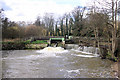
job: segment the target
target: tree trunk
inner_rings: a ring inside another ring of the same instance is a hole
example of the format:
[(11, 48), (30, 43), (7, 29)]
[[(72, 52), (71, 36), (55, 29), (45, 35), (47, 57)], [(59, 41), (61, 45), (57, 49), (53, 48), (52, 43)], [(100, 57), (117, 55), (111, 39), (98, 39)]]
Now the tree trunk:
[(95, 39), (94, 43), (94, 47), (97, 47), (97, 28), (95, 26), (94, 31)]
[(112, 25), (113, 23), (112, 29), (113, 27), (112, 32), (112, 58), (114, 58), (115, 46), (115, 30), (114, 26), (115, 28), (114, 17), (114, 0), (112, 0)]
[(108, 45), (110, 51), (111, 49), (111, 45), (110, 40), (110, 36), (108, 36)]
[(55, 36), (57, 36), (57, 24), (56, 22), (55, 32)]
[(68, 35), (68, 18), (66, 18), (66, 35)]
[[(115, 56), (115, 54), (114, 54), (117, 48), (117, 34), (116, 36), (117, 30), (117, 0), (116, 2), (116, 6), (115, 4), (116, 9), (114, 11), (114, 1), (112, 0), (112, 20), (113, 24), (112, 37), (112, 58), (116, 57)], [(115, 21), (114, 19), (115, 16)], [(114, 14), (115, 14), (115, 15), (114, 16)]]
[(61, 36), (63, 36), (63, 18), (61, 21)]
[(98, 27), (96, 27), (96, 31), (97, 43), (97, 47), (100, 48), (99, 37), (99, 32)]

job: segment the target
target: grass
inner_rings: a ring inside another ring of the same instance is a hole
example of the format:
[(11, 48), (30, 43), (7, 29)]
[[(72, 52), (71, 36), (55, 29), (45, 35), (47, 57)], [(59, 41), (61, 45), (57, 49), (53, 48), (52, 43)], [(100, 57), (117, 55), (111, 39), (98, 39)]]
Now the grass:
[(47, 41), (48, 40), (38, 40), (31, 42), (31, 40), (27, 40), (23, 42), (26, 44), (48, 44)]
[(27, 40), (23, 42), (26, 44), (29, 44), (31, 40)]
[[(2, 50), (18, 50), (31, 49), (31, 47), (27, 47), (28, 44), (29, 46), (29, 44), (35, 46), (37, 44), (39, 45), (40, 43), (41, 47), (43, 43), (43, 45), (46, 44), (44, 45), (48, 44), (47, 41), (48, 40), (38, 40), (31, 42), (31, 40), (27, 40), (25, 41), (21, 41), (9, 42), (11, 41), (6, 42), (2, 42)], [(34, 49), (33, 48), (33, 50), (34, 50)], [(34, 45), (34, 44), (35, 44), (35, 45)]]
[(32, 44), (48, 44), (47, 41), (48, 40), (35, 40), (37, 41), (33, 41)]

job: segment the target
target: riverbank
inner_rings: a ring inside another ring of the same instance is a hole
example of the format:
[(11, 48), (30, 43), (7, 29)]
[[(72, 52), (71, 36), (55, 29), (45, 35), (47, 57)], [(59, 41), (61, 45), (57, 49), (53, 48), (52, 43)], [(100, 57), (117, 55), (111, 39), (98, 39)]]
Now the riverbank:
[[(33, 39), (35, 40), (32, 39), (28, 39), (30, 40), (22, 41), (16, 41), (10, 40), (14, 42), (7, 42), (9, 41), (5, 42), (2, 42), (2, 50), (27, 50), (25, 49), (30, 50), (42, 49), (48, 46), (48, 44), (47, 40), (41, 40)], [(90, 47), (94, 47), (98, 48), (94, 45), (95, 39), (94, 38), (90, 38), (82, 37), (84, 38), (78, 37), (73, 37), (71, 41), (72, 42), (67, 43), (67, 42), (66, 40), (66, 45), (69, 44), (76, 44), (81, 47), (82, 45), (82, 47), (85, 46)], [(107, 59), (105, 58), (110, 59), (111, 59), (111, 55), (112, 56), (110, 51), (109, 50), (109, 45), (111, 45), (111, 44), (102, 39), (101, 38), (100, 44), (100, 48), (99, 46), (100, 50), (99, 54), (102, 59)], [(117, 59), (115, 56), (114, 61), (117, 61)], [(60, 46), (63, 44), (59, 43), (58, 46)], [(52, 46), (56, 45), (54, 44), (50, 45)], [(66, 48), (66, 47), (67, 46), (63, 47)]]
[(111, 67), (113, 73), (112, 74), (113, 77), (118, 78), (119, 72), (118, 64), (120, 63), (116, 62), (112, 64)]
[(42, 49), (46, 47), (47, 47), (47, 43), (48, 45), (47, 40), (37, 40), (35, 41), (27, 40), (25, 41), (3, 41), (2, 44), (2, 50), (24, 50), (28, 49), (26, 50), (30, 49), (29, 50), (33, 49), (34, 50), (38, 49)]
[[(2, 44), (2, 50), (27, 50), (25, 49), (30, 50), (42, 49), (48, 46), (48, 40), (47, 42), (48, 39), (46, 38), (43, 40), (35, 39), (30, 39), (25, 41), (21, 41), (15, 40), (17, 41), (13, 40), (5, 40), (6, 42), (3, 41)], [(99, 53), (101, 58), (104, 59), (108, 59), (112, 60), (116, 62), (118, 59), (118, 53), (120, 53), (119, 47), (120, 47), (119, 45), (118, 48), (116, 51), (114, 59), (112, 59), (112, 54), (110, 49), (111, 45), (111, 43), (109, 42), (107, 42), (107, 40), (101, 38), (99, 42), (99, 45), (100, 53)], [(92, 47), (96, 47), (95, 38), (89, 37), (91, 38), (87, 37), (73, 37), (70, 41), (66, 41), (66, 44), (76, 44), (83, 47), (83, 46)], [(58, 46), (60, 46), (63, 44), (59, 43)], [(51, 46), (55, 46), (55, 44), (51, 44)], [(64, 48), (66, 48), (65, 45)], [(46, 39), (47, 39), (46, 41), (45, 39)]]

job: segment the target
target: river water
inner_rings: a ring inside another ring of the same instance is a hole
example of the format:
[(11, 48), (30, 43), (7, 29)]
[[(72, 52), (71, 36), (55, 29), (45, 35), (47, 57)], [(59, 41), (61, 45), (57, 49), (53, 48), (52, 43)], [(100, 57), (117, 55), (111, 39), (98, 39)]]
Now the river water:
[(77, 49), (68, 49), (64, 50), (63, 48), (59, 47), (48, 47), (41, 50), (21, 50), (7, 51), (3, 51), (2, 63), (2, 78), (113, 78), (111, 72), (112, 74), (111, 67), (112, 62), (108, 60), (102, 60), (100, 59), (98, 54), (86, 52), (81, 51)]

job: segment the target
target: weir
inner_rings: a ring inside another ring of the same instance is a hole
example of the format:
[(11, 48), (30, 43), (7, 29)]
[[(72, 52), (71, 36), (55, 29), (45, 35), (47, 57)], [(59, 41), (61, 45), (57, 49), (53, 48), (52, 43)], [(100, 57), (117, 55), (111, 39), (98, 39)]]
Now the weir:
[(57, 37), (49, 38), (48, 42), (49, 46), (53, 43), (56, 43), (57, 46), (60, 42), (62, 45), (62, 47), (65, 47), (65, 44), (69, 42), (72, 43), (73, 43), (72, 40), (72, 36), (66, 36), (64, 37)]
[(56, 44), (61, 43), (62, 43), (62, 44), (64, 48), (65, 42), (65, 38), (51, 38), (48, 40), (48, 44), (51, 45), (53, 43), (58, 43)]

